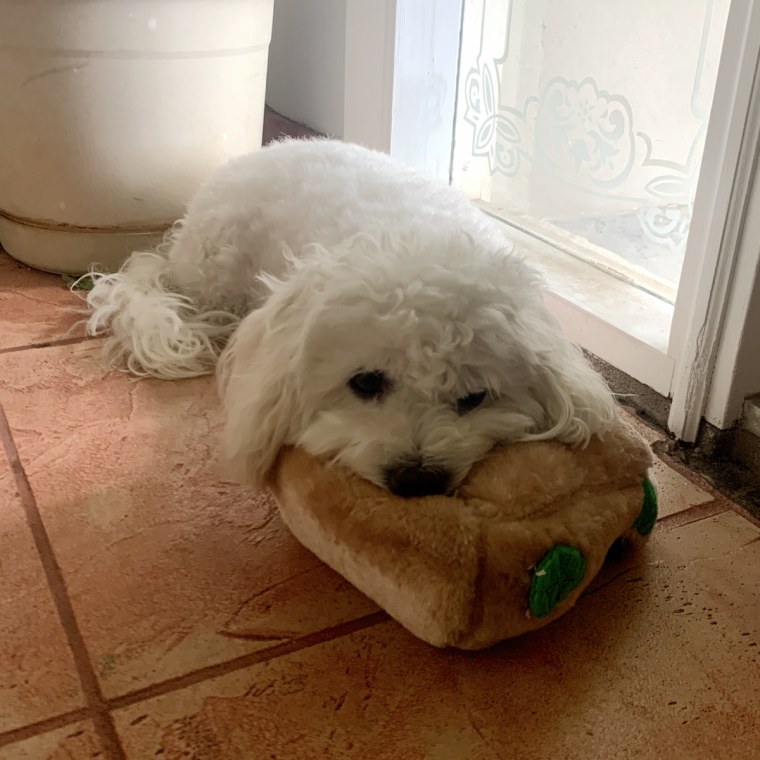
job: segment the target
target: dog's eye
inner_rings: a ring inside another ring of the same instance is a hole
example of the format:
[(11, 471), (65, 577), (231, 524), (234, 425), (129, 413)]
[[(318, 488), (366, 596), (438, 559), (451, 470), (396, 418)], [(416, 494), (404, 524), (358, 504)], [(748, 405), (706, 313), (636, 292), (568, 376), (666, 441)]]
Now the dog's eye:
[(456, 403), (457, 412), (461, 415), (473, 410), (482, 404), (486, 397), (486, 390), (472, 393), (458, 399)]
[(348, 384), (353, 393), (360, 398), (365, 400), (380, 398), (389, 388), (391, 384), (387, 376), (382, 371), (360, 372), (349, 379)]

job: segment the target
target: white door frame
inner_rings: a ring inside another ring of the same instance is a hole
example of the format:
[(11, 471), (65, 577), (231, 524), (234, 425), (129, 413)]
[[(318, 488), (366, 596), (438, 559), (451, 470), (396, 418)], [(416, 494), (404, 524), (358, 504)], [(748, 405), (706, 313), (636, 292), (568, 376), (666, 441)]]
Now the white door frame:
[(760, 121), (754, 107), (758, 97), (756, 78), (760, 53), (760, 4), (752, 0), (733, 0), (730, 8), (685, 257), (669, 342), (669, 352), (676, 360), (668, 427), (680, 440), (694, 442), (706, 408), (736, 261), (739, 240), (753, 176), (754, 156), (760, 132)]
[(462, 11), (464, 0), (346, 0), (346, 28), (343, 139), (387, 152), (439, 179), (449, 180), (452, 159)]

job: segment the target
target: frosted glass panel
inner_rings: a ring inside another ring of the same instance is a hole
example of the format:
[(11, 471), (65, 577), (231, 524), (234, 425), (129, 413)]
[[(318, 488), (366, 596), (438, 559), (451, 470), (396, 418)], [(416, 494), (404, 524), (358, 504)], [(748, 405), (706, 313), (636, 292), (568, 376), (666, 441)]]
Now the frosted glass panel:
[(727, 0), (466, 0), (454, 160), (454, 184), (508, 222), (575, 255), (610, 269), (667, 299), (674, 296), (681, 270), (728, 9)]

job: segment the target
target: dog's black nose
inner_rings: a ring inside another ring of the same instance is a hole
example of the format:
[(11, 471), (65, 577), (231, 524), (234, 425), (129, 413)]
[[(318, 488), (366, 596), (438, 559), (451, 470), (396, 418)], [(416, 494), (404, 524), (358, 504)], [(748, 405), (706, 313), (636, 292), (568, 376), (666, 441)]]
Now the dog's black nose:
[(449, 489), (452, 477), (450, 472), (440, 467), (426, 466), (420, 463), (403, 462), (389, 467), (385, 472), (385, 481), (389, 490), (395, 494), (404, 497), (416, 497), (446, 493)]

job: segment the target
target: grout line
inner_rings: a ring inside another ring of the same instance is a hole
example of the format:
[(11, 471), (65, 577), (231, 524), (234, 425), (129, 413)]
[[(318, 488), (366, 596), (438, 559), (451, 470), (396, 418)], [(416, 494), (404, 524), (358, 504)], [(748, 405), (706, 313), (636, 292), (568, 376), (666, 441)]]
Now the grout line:
[(610, 577), (606, 579), (598, 585), (594, 586), (594, 581), (598, 579), (598, 575), (581, 594), (578, 600), (579, 602), (585, 598), (593, 595), (613, 584), (615, 582), (621, 577), (634, 571), (639, 571), (642, 567), (638, 564), (634, 564), (630, 566), (625, 567)]
[(669, 530), (687, 525), (716, 516), (730, 510), (729, 505), (718, 499), (712, 501), (692, 506), (684, 510), (658, 518), (656, 525), (658, 529)]
[(663, 450), (653, 447), (653, 451), (658, 459), (669, 468), (676, 472), (703, 491), (713, 497), (714, 501), (706, 504), (718, 503), (724, 508), (719, 511), (732, 510), (760, 529), (760, 520), (730, 498), (724, 494), (701, 475), (688, 467), (676, 457)]
[(702, 476), (698, 473), (684, 465), (681, 461), (669, 454), (667, 450), (670, 441), (665, 440), (655, 442), (651, 447), (656, 457), (668, 467), (675, 471), (686, 479), (692, 484), (716, 498), (724, 498), (722, 494), (714, 487)]
[(0, 439), (3, 443), (19, 495), (58, 614), (77, 668), (83, 693), (90, 711), (90, 716), (107, 751), (113, 760), (125, 760), (126, 756), (120, 744), (113, 721), (102, 693), (68, 595), (62, 572), (57, 563), (47, 531), (38, 509), (35, 497), (19, 456), (4, 409), (0, 406)]
[(732, 509), (741, 516), (756, 527), (760, 529), (760, 520), (757, 515), (750, 512), (742, 506), (738, 504), (731, 502), (731, 509)]
[(35, 343), (19, 346), (13, 346), (5, 348), (0, 348), (0, 355), (19, 352), (29, 350), (69, 345), (89, 341), (95, 339), (91, 336), (82, 335), (84, 336), (50, 340), (39, 343)]
[(0, 733), (0, 748), (38, 735), (86, 720), (90, 718), (90, 714), (87, 708), (81, 708), (76, 710), (61, 714), (14, 729)]
[[(678, 512), (660, 517), (657, 519), (653, 533), (661, 531), (667, 531), (697, 522), (729, 511), (729, 507), (717, 499), (709, 502), (692, 506)], [(599, 585), (594, 587), (594, 580), (582, 593), (580, 599), (594, 594), (610, 585), (621, 577), (641, 567), (638, 563), (625, 567)]]
[(390, 620), (390, 616), (382, 610), (374, 613), (264, 649), (258, 650), (224, 662), (212, 665), (109, 699), (108, 704), (112, 710), (120, 709), (145, 700), (157, 697), (195, 685), (202, 682), (307, 649), (374, 626)]
[[(661, 531), (668, 531), (694, 523), (730, 511), (729, 507), (718, 499), (705, 503), (692, 506), (678, 512), (660, 517), (658, 517), (653, 533)], [(641, 567), (638, 563), (625, 567), (599, 585), (594, 587), (594, 580), (582, 593), (580, 599), (594, 594), (610, 585), (621, 577)]]

